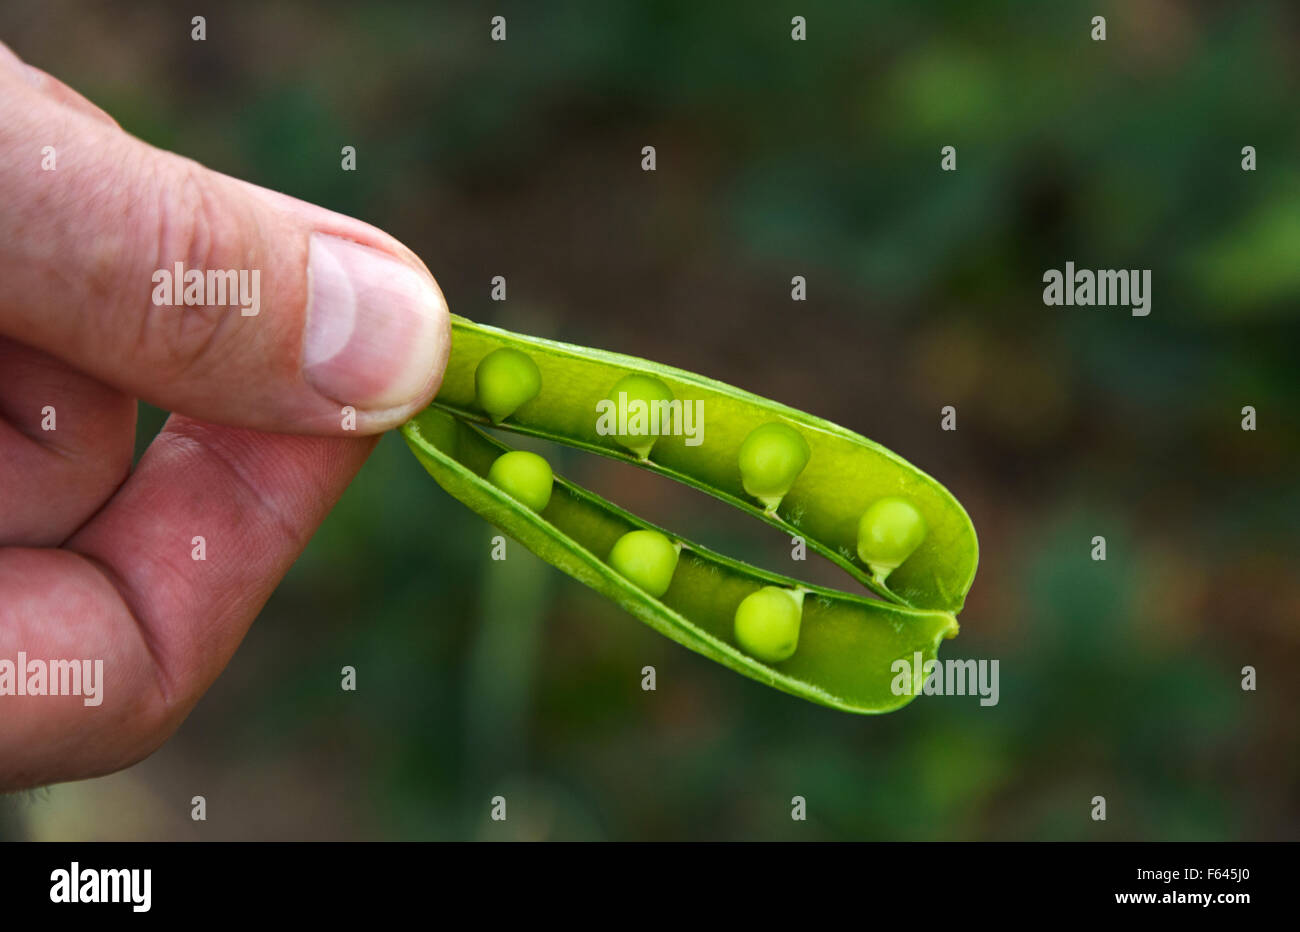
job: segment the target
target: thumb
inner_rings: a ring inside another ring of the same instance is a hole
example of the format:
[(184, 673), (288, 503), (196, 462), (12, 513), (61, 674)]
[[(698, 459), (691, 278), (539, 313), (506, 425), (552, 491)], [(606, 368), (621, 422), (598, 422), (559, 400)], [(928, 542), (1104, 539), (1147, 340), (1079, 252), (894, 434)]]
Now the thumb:
[(341, 408), (355, 409), (355, 429), (366, 434), (395, 426), (423, 406), (437, 390), (450, 348), (449, 316), (441, 291), (420, 260), (393, 238), (366, 224), (225, 176), (130, 137), (58, 82), (35, 82), (5, 61), (0, 69), (0, 257), (0, 334), (44, 350), (102, 381), (165, 409), (207, 421), (274, 431), (337, 434), (352, 428)]

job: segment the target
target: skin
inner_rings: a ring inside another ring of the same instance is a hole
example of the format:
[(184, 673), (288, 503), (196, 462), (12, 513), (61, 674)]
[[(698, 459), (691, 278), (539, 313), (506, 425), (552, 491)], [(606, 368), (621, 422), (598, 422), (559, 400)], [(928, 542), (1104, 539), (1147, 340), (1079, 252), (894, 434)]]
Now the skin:
[[(350, 375), (386, 400), (377, 408), (358, 403), (355, 431), (343, 428), (340, 399), (322, 396), (303, 376), (308, 244), (314, 234), (330, 234), (395, 259), (436, 290), (423, 264), (396, 240), (365, 224), (222, 175), (133, 139), (87, 99), (0, 48), (0, 354), (0, 658), (101, 658), (104, 662), (103, 704), (87, 709), (80, 697), (0, 697), (0, 792), (105, 774), (145, 758), (171, 735), (221, 672), (267, 599), (373, 448), (375, 435), (404, 421), (435, 394), (446, 362), (447, 342), (416, 363), (428, 367), (424, 385), (396, 400), (382, 390), (391, 373), (380, 361)], [(158, 308), (149, 302), (150, 273), (174, 260), (193, 268), (262, 269), (260, 324), (241, 328), (225, 308)], [(137, 398), (175, 412), (132, 471)], [(57, 148), (57, 171), (39, 170), (44, 145)], [(57, 410), (57, 431), (42, 431), (42, 407)], [(190, 558), (195, 534), (207, 539), (206, 561)]]

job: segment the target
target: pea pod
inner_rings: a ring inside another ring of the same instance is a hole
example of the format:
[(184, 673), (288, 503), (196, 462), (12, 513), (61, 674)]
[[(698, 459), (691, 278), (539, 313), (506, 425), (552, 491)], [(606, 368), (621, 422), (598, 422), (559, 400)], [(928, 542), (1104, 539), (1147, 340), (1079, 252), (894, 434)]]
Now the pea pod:
[[(950, 612), (917, 609), (809, 585), (740, 563), (658, 528), (556, 475), (549, 499), (538, 512), (488, 480), (488, 473), (508, 448), (472, 424), (433, 405), (402, 427), (406, 440), (421, 463), (447, 492), (553, 565), (607, 597), (661, 634), (735, 671), (763, 683), (826, 706), (858, 713), (885, 713), (908, 703), (917, 690), (897, 690), (896, 660), (934, 659), (941, 640), (956, 635), (957, 621)], [(802, 620), (796, 652), (778, 664), (764, 662), (739, 649), (732, 626), (739, 605), (764, 587), (781, 587), (802, 594)], [(619, 574), (603, 558), (621, 537), (634, 530), (657, 531), (680, 545), (680, 555), (667, 590), (657, 599)], [(547, 367), (542, 360), (543, 395), (562, 386), (546, 381)]]
[[(638, 358), (516, 334), (453, 316), (453, 350), (434, 407), (460, 418), (550, 440), (635, 464), (700, 489), (792, 535), (803, 537), (809, 548), (835, 563), (884, 599), (906, 606), (955, 613), (961, 609), (977, 568), (978, 546), (974, 529), (965, 511), (942, 485), (885, 448), (838, 425), (705, 377)], [(629, 374), (658, 379), (682, 404), (703, 402), (703, 441), (695, 446), (686, 435), (659, 436), (643, 456), (597, 428), (597, 405)], [(793, 428), (808, 445), (806, 462), (774, 508), (748, 492), (737, 465), (744, 441), (758, 428), (774, 422)], [(925, 536), (888, 575), (869, 565), (860, 549), (859, 522), (873, 504), (884, 498), (903, 498), (918, 511)], [(504, 348), (525, 353), (540, 373), (541, 390), (499, 420), (483, 409), (476, 398), (475, 370), (486, 356)]]

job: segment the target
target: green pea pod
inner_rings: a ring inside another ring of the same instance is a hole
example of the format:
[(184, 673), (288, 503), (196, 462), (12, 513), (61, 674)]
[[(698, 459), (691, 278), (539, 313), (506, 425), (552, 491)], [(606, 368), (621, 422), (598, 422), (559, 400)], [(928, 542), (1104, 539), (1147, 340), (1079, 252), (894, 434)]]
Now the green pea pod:
[[(428, 408), (401, 429), (419, 461), (448, 493), (525, 545), (538, 556), (607, 597), (661, 634), (735, 671), (763, 683), (826, 706), (857, 713), (886, 713), (907, 704), (920, 689), (921, 663), (934, 659), (940, 642), (958, 633), (957, 621), (950, 612), (921, 610), (812, 586), (740, 563), (658, 528), (557, 476), (550, 499), (538, 513), (486, 480), (492, 465), (508, 448), (473, 425), (434, 407)], [(769, 665), (737, 649), (732, 622), (741, 601), (766, 585), (805, 592), (799, 648), (788, 660)], [(624, 533), (639, 529), (659, 531), (682, 546), (669, 589), (656, 599), (621, 576), (601, 558)], [(894, 663), (906, 660), (913, 674), (910, 688), (903, 689)], [(560, 382), (546, 383), (547, 367), (541, 360), (544, 392), (564, 389)]]
[[(976, 571), (978, 548), (975, 531), (964, 509), (942, 485), (889, 450), (840, 426), (706, 377), (638, 358), (516, 334), (453, 316), (453, 350), (435, 406), (464, 420), (488, 424), (594, 452), (646, 468), (711, 494), (807, 542), (808, 547), (838, 565), (883, 598), (906, 606), (955, 613), (960, 611)], [(697, 445), (686, 434), (659, 436), (646, 458), (636, 456), (615, 437), (597, 432), (597, 407), (617, 382), (631, 373), (657, 378), (683, 403), (703, 402), (703, 435)], [(775, 510), (769, 510), (745, 491), (737, 463), (742, 444), (754, 429), (775, 420), (796, 429), (810, 447), (809, 460)], [(903, 497), (918, 509), (927, 531), (918, 548), (881, 582), (856, 550), (860, 518), (873, 503), (884, 497)], [(541, 376), (541, 390), (498, 423), (477, 404), (475, 368), (489, 353), (504, 348), (520, 350), (536, 364)]]

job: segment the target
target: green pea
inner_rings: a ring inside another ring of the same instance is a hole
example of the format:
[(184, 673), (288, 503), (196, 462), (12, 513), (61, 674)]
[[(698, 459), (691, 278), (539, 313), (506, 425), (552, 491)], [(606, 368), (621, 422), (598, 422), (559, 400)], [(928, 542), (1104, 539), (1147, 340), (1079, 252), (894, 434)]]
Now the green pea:
[[(614, 404), (615, 437), (619, 444), (634, 452), (641, 459), (646, 459), (658, 438), (658, 434), (651, 432), (653, 424), (651, 415), (654, 411), (660, 433), (667, 432), (673, 425), (669, 419), (670, 403), (674, 401), (674, 394), (663, 381), (655, 377), (639, 374), (630, 374), (619, 380), (611, 389), (607, 400)], [(618, 426), (625, 426), (630, 429), (625, 433), (618, 432)], [(618, 425), (625, 417), (626, 424)], [(644, 407), (635, 402), (644, 402)]]
[(541, 374), (535, 362), (526, 354), (513, 348), (503, 347), (488, 354), (479, 363), (475, 371), (475, 390), (478, 404), (490, 416), (494, 423), (499, 423), (512, 414), (521, 406), (538, 395), (541, 388)]
[(653, 530), (635, 530), (622, 535), (615, 543), (609, 554), (608, 562), (616, 571), (655, 598), (662, 596), (669, 589), (678, 561), (680, 547), (669, 540), (665, 535)]
[(734, 619), (734, 632), (737, 641), (746, 652), (758, 659), (771, 663), (783, 662), (795, 653), (799, 639), (804, 592), (771, 586), (765, 586), (743, 599), (736, 611)]
[(886, 577), (912, 554), (924, 539), (927, 533), (926, 523), (917, 508), (904, 498), (888, 497), (875, 501), (862, 515), (859, 522), (857, 546), (858, 555), (870, 568), (877, 583), (883, 583)]
[[(450, 358), (437, 400), (400, 428), (416, 456), (441, 487), (550, 565), (606, 597), (663, 636), (758, 682), (834, 708), (857, 713), (890, 712), (914, 698), (897, 690), (896, 660), (924, 666), (936, 660), (944, 641), (953, 636), (978, 563), (978, 541), (968, 515), (946, 489), (896, 455), (849, 430), (715, 380), (629, 356), (520, 335), (453, 317)], [(533, 472), (506, 468), (517, 455), (498, 463), (489, 482), (489, 467), (511, 449), (498, 441), (486, 408), (502, 419), (497, 427), (630, 463), (713, 496), (790, 534), (796, 558), (806, 549), (831, 561), (880, 598), (869, 599), (765, 572), (651, 525), (595, 494), (554, 476), (551, 497), (528, 501)], [(493, 404), (491, 352), (513, 349), (537, 363), (544, 383), (533, 398), (506, 415), (517, 400)], [(709, 408), (715, 445), (703, 445), (702, 407)]]
[(769, 512), (774, 512), (807, 464), (811, 454), (808, 444), (798, 431), (781, 422), (769, 422), (752, 430), (741, 445), (738, 458), (743, 485), (747, 493), (763, 502)]
[(528, 451), (511, 451), (501, 455), (492, 463), (487, 477), (490, 482), (536, 512), (542, 512), (550, 501), (553, 487), (553, 473), (547, 461), (543, 457)]

